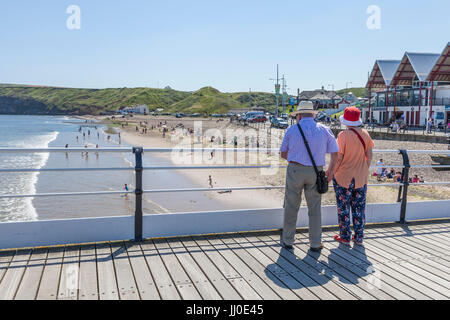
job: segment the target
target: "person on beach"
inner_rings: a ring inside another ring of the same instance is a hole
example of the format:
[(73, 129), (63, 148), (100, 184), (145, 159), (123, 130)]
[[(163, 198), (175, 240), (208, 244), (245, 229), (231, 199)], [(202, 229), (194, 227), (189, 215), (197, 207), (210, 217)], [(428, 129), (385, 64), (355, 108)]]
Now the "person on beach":
[(304, 191), (308, 207), (309, 225), (309, 233), (310, 249), (315, 252), (319, 251), (323, 248), (322, 239), (321, 212), (321, 195), (317, 190), (317, 176), (303, 138), (301, 134), (300, 127), (304, 134), (311, 151), (312, 157), (319, 171), (324, 167), (326, 163), (325, 154), (331, 153), (331, 161), (330, 166), (333, 166), (337, 158), (337, 154), (339, 148), (335, 138), (330, 128), (316, 122), (314, 118), (317, 113), (312, 102), (308, 101), (301, 101), (296, 111), (291, 114), (296, 117), (297, 124), (290, 127), (286, 132), (280, 149), (281, 157), (289, 162), (286, 175), (286, 182), (284, 206), (284, 219), (281, 240), (283, 247), (292, 251), (295, 238), (297, 220), (302, 197), (302, 192)]
[(210, 187), (211, 188), (213, 188), (213, 184), (212, 177), (210, 174), (208, 179)]
[(328, 179), (333, 181), (334, 188), (336, 196), (339, 227), (339, 235), (335, 235), (334, 239), (339, 242), (346, 244), (350, 243), (351, 238), (350, 219), (350, 209), (352, 213), (352, 217), (354, 233), (353, 240), (355, 244), (362, 245), (364, 236), (366, 199), (369, 170), (373, 155), (372, 151), (374, 143), (366, 129), (361, 128), (362, 122), (360, 118), (361, 112), (357, 107), (349, 107), (344, 110), (344, 115), (340, 117), (340, 122), (348, 128), (339, 134), (337, 140), (339, 147), (339, 151), (338, 158), (334, 166), (330, 166), (327, 173)]

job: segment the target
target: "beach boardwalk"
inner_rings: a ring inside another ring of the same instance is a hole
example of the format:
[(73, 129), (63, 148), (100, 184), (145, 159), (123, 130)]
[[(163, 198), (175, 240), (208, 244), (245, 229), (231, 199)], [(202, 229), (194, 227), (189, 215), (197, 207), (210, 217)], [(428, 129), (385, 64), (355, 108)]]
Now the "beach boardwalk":
[(450, 298), (450, 219), (414, 223), (377, 225), (367, 226), (364, 246), (338, 244), (332, 239), (337, 230), (329, 227), (323, 231), (325, 248), (319, 253), (309, 251), (307, 230), (298, 230), (293, 252), (280, 247), (279, 232), (258, 232), (200, 236), (193, 236), (137, 242), (117, 242), (43, 248), (29, 248), (0, 251), (0, 300), (20, 299), (37, 300), (69, 299), (92, 300), (139, 300), (232, 300), (236, 299), (251, 300), (395, 300), (431, 299), (446, 300)]

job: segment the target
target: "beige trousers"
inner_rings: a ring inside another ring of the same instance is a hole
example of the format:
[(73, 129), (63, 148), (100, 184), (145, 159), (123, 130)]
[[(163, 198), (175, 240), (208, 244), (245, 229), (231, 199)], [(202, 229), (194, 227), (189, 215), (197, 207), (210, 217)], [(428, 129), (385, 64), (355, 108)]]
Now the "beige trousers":
[[(282, 241), (287, 245), (292, 245), (295, 240), (296, 227), (302, 196), (302, 191), (304, 190), (308, 207), (309, 223), (309, 234), (310, 246), (315, 248), (321, 245), (322, 226), (321, 225), (321, 194), (317, 193), (316, 184), (317, 176), (313, 167), (304, 166), (296, 163), (289, 163), (287, 170), (284, 209), (284, 220), (282, 236)], [(322, 171), (322, 166), (317, 168)]]

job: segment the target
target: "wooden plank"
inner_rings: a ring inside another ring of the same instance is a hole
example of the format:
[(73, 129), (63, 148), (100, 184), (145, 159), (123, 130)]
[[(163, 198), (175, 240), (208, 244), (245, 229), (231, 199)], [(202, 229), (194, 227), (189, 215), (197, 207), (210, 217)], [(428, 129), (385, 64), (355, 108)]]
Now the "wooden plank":
[(53, 247), (49, 248), (40, 284), (37, 296), (37, 300), (56, 300), (58, 294), (59, 282), (61, 270), (64, 251), (64, 247)]
[[(423, 245), (421, 246), (417, 244), (413, 241), (414, 235), (413, 237), (409, 237), (403, 241), (397, 238), (393, 238), (389, 240), (383, 239), (378, 239), (379, 244), (382, 245), (389, 246), (393, 250), (397, 252), (397, 256), (401, 256), (402, 260), (403, 259), (409, 260), (410, 263), (416, 266), (424, 269), (428, 271), (437, 276), (444, 278), (450, 273), (450, 268), (442, 264), (435, 262), (432, 260), (423, 259), (428, 256), (428, 253), (438, 256), (442, 255), (442, 251), (436, 251)], [(450, 282), (445, 279), (447, 287), (450, 287)]]
[(64, 256), (63, 260), (60, 280), (58, 292), (58, 299), (63, 300), (78, 300), (79, 276), (79, 262), (80, 248), (77, 246), (71, 246), (65, 248)]
[[(319, 253), (308, 250), (306, 246), (294, 245), (296, 258), (303, 261), (320, 273), (322, 273), (336, 283), (343, 287), (348, 291), (352, 292), (357, 298), (365, 300), (374, 300), (378, 299), (383, 300), (390, 300), (394, 297), (376, 288), (370, 287), (369, 286), (365, 279), (368, 275), (366, 271), (355, 266), (346, 264), (342, 265), (338, 263), (344, 261), (335, 256), (332, 252), (325, 248)], [(275, 237), (269, 237), (273, 241), (277, 240)], [(304, 241), (308, 240), (305, 236)]]
[(424, 255), (428, 256), (431, 254), (441, 257), (445, 260), (444, 264), (447, 268), (450, 267), (450, 258), (449, 254), (450, 250), (450, 246), (446, 244), (450, 242), (450, 238), (439, 238), (440, 234), (434, 234), (429, 237), (423, 234), (411, 233), (411, 236), (407, 237), (397, 236), (395, 239), (402, 242), (414, 247), (418, 249), (425, 250), (427, 253)]
[(222, 300), (222, 298), (215, 288), (208, 279), (201, 269), (190, 255), (188, 251), (184, 248), (183, 244), (177, 239), (168, 239), (168, 243), (174, 254), (191, 280), (193, 284), (196, 288), (201, 296), (203, 300)]
[(140, 246), (152, 274), (157, 287), (158, 291), (160, 295), (163, 300), (181, 300), (181, 297), (177, 290), (176, 286), (170, 277), (159, 254), (154, 245), (151, 241), (145, 241)]
[[(358, 246), (354, 246), (351, 248), (345, 245), (340, 245), (333, 241), (329, 245), (336, 249), (335, 253), (340, 254), (344, 253), (349, 254), (366, 261), (369, 258), (378, 262), (377, 264), (372, 264), (371, 267), (380, 272), (381, 282), (381, 286), (385, 280), (386, 282), (386, 275), (390, 275), (398, 280), (411, 287), (421, 291), (424, 294), (433, 299), (444, 299), (446, 297), (431, 289), (427, 286), (427, 280), (424, 284), (422, 279), (415, 277), (415, 275), (403, 267), (398, 265), (391, 260), (386, 259), (386, 255), (383, 255), (383, 251), (376, 248), (367, 243), (364, 247)], [(366, 264), (368, 268), (370, 265)]]
[(146, 261), (144, 255), (142, 251), (139, 243), (125, 242), (128, 254), (129, 259), (131, 264), (140, 296), (142, 300), (160, 300), (161, 298), (156, 287), (154, 280)]
[(383, 228), (382, 232), (375, 233), (372, 230), (370, 234), (385, 235), (387, 239), (393, 237), (400, 240), (406, 236), (414, 241), (423, 240), (423, 244), (432, 248), (442, 248), (446, 250), (450, 250), (450, 246), (447, 244), (450, 240), (441, 230), (435, 228), (433, 232), (427, 232), (423, 230), (410, 228), (407, 226), (403, 227)]
[(224, 300), (242, 300), (242, 298), (236, 290), (230, 283), (221, 273), (215, 265), (198, 246), (192, 238), (188, 237), (189, 238), (182, 238), (181, 241), (186, 250), (187, 250), (196, 263), (202, 270), (203, 272), (219, 293)]
[[(298, 280), (299, 276), (295, 276), (286, 271), (279, 265), (273, 261), (257, 248), (247, 241), (240, 238), (236, 239), (235, 236), (232, 236), (232, 240), (236, 243), (243, 249), (244, 249), (264, 266), (266, 271), (269, 278), (273, 279), (277, 278), (296, 294), (300, 298), (304, 300), (319, 300), (320, 298), (311, 291), (306, 284), (303, 283)], [(305, 282), (309, 282), (306, 279)]]
[[(374, 298), (382, 300), (392, 297), (396, 299), (409, 300), (413, 299), (412, 296), (407, 294), (400, 290), (402, 288), (408, 291), (408, 287), (404, 287), (400, 282), (393, 279), (390, 281), (394, 281), (394, 285), (390, 286), (384, 285), (381, 289), (373, 285), (373, 276), (371, 270), (366, 267), (362, 267), (349, 261), (334, 253), (334, 249), (329, 248), (328, 242), (325, 242), (325, 246), (321, 253), (326, 256), (328, 261), (319, 261), (324, 264), (326, 269), (325, 274), (332, 274), (335, 272), (340, 275), (339, 279), (343, 278), (342, 284), (347, 284), (344, 280), (355, 285), (361, 289), (357, 290), (350, 287), (348, 289), (353, 291), (358, 297), (365, 300), (369, 300)], [(319, 253), (307, 252), (312, 256), (318, 258)], [(303, 234), (302, 240), (309, 241), (308, 237)]]
[[(402, 259), (414, 261), (428, 257), (436, 256), (445, 258), (450, 249), (443, 249), (437, 250), (435, 249), (437, 245), (433, 246), (420, 238), (420, 236), (409, 232), (408, 235), (397, 236), (398, 229), (395, 228), (386, 230), (393, 235), (390, 239), (384, 238), (373, 238), (378, 241), (374, 243), (380, 243), (386, 246), (389, 241), (389, 245), (393, 244), (399, 248), (393, 248), (395, 253)], [(448, 265), (441, 265), (430, 262), (430, 270), (438, 269), (439, 271), (448, 273), (450, 269)], [(425, 268), (425, 265), (420, 264), (422, 262), (418, 261), (418, 262), (421, 267)]]
[(223, 256), (202, 236), (198, 236), (193, 238), (197, 244), (214, 263), (216, 267), (220, 270), (224, 277), (228, 279), (233, 286), (237, 290), (244, 300), (261, 300), (261, 298), (257, 292), (252, 288)]
[(228, 249), (229, 249), (237, 256), (248, 266), (252, 273), (256, 274), (260, 278), (280, 296), (284, 300), (298, 300), (299, 298), (292, 290), (262, 265), (256, 258), (251, 255), (245, 250), (238, 245), (233, 239), (228, 239), (225, 237), (221, 236), (220, 241), (226, 245)]
[(97, 263), (95, 245), (87, 245), (81, 247), (80, 254), (79, 284), (79, 289), (78, 300), (99, 300), (99, 294), (97, 274)]
[(400, 229), (392, 229), (390, 231), (386, 231), (390, 235), (389, 239), (393, 238), (394, 239), (419, 249), (428, 251), (423, 256), (429, 256), (436, 255), (442, 257), (447, 260), (446, 266), (450, 268), (450, 258), (446, 259), (450, 250), (450, 247), (445, 244), (450, 241), (450, 239), (443, 239), (439, 238), (439, 234), (434, 234), (429, 237), (422, 233), (418, 234), (409, 230), (405, 231)]
[(154, 242), (155, 246), (169, 273), (173, 281), (176, 285), (178, 290), (182, 296), (183, 300), (197, 300), (201, 299), (201, 297), (188, 275), (186, 273), (168, 244), (165, 239), (155, 240)]
[(18, 250), (10, 264), (0, 284), (0, 300), (13, 300), (21, 281), (30, 257), (33, 250), (27, 249), (25, 250)]
[(111, 249), (110, 244), (105, 243), (96, 245), (97, 269), (98, 282), (99, 292), (99, 300), (119, 300), (119, 296), (114, 267)]
[(119, 296), (121, 300), (140, 300), (139, 294), (134, 277), (133, 271), (129, 260), (125, 244), (122, 242), (119, 242), (111, 244), (111, 248), (113, 260), (114, 267), (116, 274), (116, 279), (119, 292)]
[(216, 236), (212, 236), (205, 239), (231, 264), (242, 276), (245, 280), (258, 294), (262, 299), (267, 300), (279, 300), (281, 299), (279, 295), (257, 275), (231, 250)]
[(9, 266), (9, 265), (13, 258), (16, 253), (16, 251), (1, 251), (0, 254), (0, 283), (1, 281)]
[(280, 244), (273, 241), (269, 244), (268, 244), (254, 236), (249, 236), (244, 238), (253, 244), (276, 263), (282, 267), (287, 272), (291, 274), (304, 284), (322, 300), (334, 300), (338, 299), (347, 300), (357, 300), (357, 297), (352, 294), (340, 286), (333, 282), (321, 272), (316, 271), (303, 261), (297, 258), (296, 255), (282, 248)]
[(33, 251), (24, 274), (22, 280), (15, 296), (15, 300), (32, 300), (36, 299), (37, 294), (41, 278), (44, 268), (48, 250), (46, 249), (35, 249)]
[[(365, 270), (374, 271), (376, 276), (377, 271), (382, 274), (378, 275), (381, 281), (377, 281), (377, 278), (372, 278), (372, 282), (376, 284), (380, 284), (382, 288), (386, 285), (400, 289), (405, 293), (416, 299), (432, 299), (435, 292), (431, 290), (419, 283), (407, 277), (402, 273), (394, 269), (390, 268), (388, 263), (380, 262), (387, 260), (375, 253), (365, 250), (365, 246), (360, 248), (356, 246), (350, 248), (344, 245), (340, 245), (333, 240), (328, 240), (327, 244), (333, 251), (335, 255), (340, 257)], [(428, 296), (423, 293), (428, 291)]]

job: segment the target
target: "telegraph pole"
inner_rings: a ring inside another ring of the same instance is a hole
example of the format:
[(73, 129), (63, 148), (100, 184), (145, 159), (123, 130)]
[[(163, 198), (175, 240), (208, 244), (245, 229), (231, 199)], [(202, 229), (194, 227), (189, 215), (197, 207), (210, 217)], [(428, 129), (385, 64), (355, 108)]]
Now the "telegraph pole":
[(286, 80), (285, 75), (283, 75), (282, 80), (282, 91), (283, 95), (282, 100), (282, 114), (286, 113), (286, 107), (287, 91)]
[(280, 88), (279, 79), (280, 81), (279, 74), (279, 66), (277, 63), (277, 78), (275, 79), (269, 79), (272, 80), (276, 80), (275, 88), (276, 102), (276, 116), (278, 119), (279, 107), (279, 98)]

